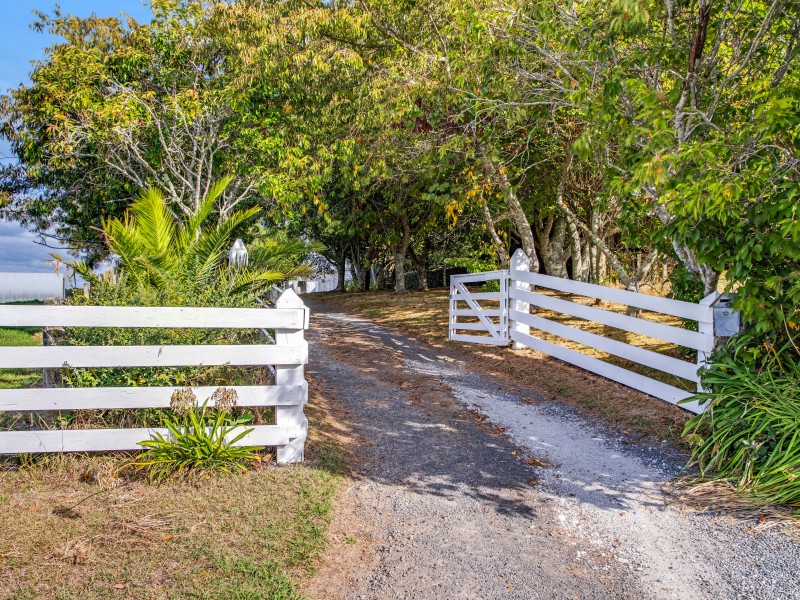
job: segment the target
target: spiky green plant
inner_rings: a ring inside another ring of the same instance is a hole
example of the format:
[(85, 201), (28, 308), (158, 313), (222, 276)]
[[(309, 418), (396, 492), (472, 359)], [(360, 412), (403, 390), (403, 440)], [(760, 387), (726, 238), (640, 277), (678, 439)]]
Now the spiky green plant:
[(243, 428), (252, 418), (247, 416), (235, 418), (224, 411), (209, 409), (206, 403), (191, 408), (180, 415), (164, 414), (163, 425), (168, 431), (167, 436), (157, 432), (153, 438), (139, 443), (146, 451), (127, 466), (146, 472), (151, 482), (160, 483), (176, 475), (184, 475), (190, 472), (216, 472), (246, 471), (248, 463), (258, 458), (256, 451), (261, 448), (254, 446), (237, 446), (236, 444), (251, 432), (252, 428)]
[[(705, 412), (690, 419), (683, 433), (692, 448), (692, 461), (699, 467), (702, 477), (713, 477), (733, 482), (740, 491), (747, 492), (762, 503), (800, 508), (800, 359), (793, 341), (776, 348), (768, 342), (757, 348), (744, 337), (715, 355), (712, 367), (703, 374), (703, 383), (711, 392), (699, 395), (697, 399), (708, 402)], [(751, 358), (754, 351), (760, 354), (758, 361)]]
[[(257, 240), (251, 249), (249, 263), (245, 267), (228, 268), (226, 257), (238, 231), (261, 211), (259, 207), (253, 207), (232, 212), (225, 219), (211, 220), (219, 198), (232, 180), (227, 177), (213, 185), (195, 213), (184, 220), (175, 215), (161, 191), (153, 188), (146, 190), (131, 206), (123, 219), (112, 218), (103, 222), (102, 227), (110, 250), (119, 258), (120, 268), (128, 281), (135, 284), (160, 290), (174, 290), (175, 295), (192, 295), (205, 292), (211, 287), (222, 298), (238, 295), (256, 296), (278, 281), (311, 275), (313, 269), (297, 258), (318, 249), (318, 245), (300, 240)], [(73, 262), (72, 267), (83, 277), (93, 282), (97, 279), (86, 265)]]

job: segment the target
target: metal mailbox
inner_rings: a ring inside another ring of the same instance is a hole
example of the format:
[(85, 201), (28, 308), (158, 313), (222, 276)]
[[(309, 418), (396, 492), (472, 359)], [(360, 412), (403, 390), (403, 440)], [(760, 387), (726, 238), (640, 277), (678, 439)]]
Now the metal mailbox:
[(714, 335), (717, 337), (730, 337), (737, 334), (741, 331), (741, 317), (740, 312), (733, 309), (732, 305), (736, 295), (734, 294), (721, 294), (712, 304), (713, 313)]

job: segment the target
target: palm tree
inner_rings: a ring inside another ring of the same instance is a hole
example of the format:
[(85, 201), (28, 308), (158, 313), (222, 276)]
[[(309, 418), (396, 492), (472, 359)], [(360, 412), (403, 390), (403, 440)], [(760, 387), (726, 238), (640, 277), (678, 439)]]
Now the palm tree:
[[(256, 297), (276, 282), (310, 275), (314, 271), (309, 265), (297, 264), (298, 257), (319, 249), (318, 245), (300, 240), (259, 240), (251, 249), (247, 266), (228, 266), (226, 258), (238, 228), (261, 212), (258, 206), (236, 211), (223, 221), (208, 223), (218, 199), (233, 179), (226, 177), (213, 185), (197, 212), (184, 219), (177, 217), (170, 209), (162, 192), (153, 188), (147, 190), (131, 205), (123, 219), (114, 218), (103, 222), (102, 227), (109, 249), (118, 256), (120, 269), (128, 281), (156, 290), (177, 292), (182, 295), (207, 294), (210, 289), (226, 298), (233, 296)], [(91, 281), (94, 277), (86, 265), (72, 264), (75, 272)]]

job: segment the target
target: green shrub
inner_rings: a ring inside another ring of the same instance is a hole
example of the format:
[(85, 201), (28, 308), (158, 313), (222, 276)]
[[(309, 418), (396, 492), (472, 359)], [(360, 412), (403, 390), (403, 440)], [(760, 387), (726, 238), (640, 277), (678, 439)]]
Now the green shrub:
[(260, 447), (235, 445), (254, 429), (240, 429), (253, 420), (251, 415), (235, 417), (229, 414), (234, 405), (230, 404), (224, 409), (211, 409), (205, 403), (200, 407), (193, 405), (194, 395), (186, 402), (187, 390), (177, 390), (173, 396), (176, 413), (166, 412), (162, 414), (162, 424), (168, 431), (167, 436), (157, 433), (153, 439), (139, 442), (146, 451), (128, 466), (146, 471), (151, 482), (160, 483), (175, 475), (185, 475), (192, 471), (209, 472), (246, 471), (248, 463), (258, 458), (255, 453)]
[(705, 412), (691, 419), (684, 430), (684, 435), (692, 448), (692, 460), (699, 468), (703, 477), (711, 476), (733, 482), (740, 491), (748, 492), (761, 502), (800, 508), (800, 355), (794, 342), (790, 339), (780, 345), (744, 334), (715, 355), (712, 366), (701, 375), (704, 387), (713, 391), (699, 395), (695, 398), (709, 403)]
[[(59, 385), (67, 387), (171, 387), (237, 385), (269, 385), (273, 377), (266, 366), (223, 366), (103, 368), (82, 368), (64, 367), (56, 374)], [(255, 330), (202, 328), (76, 328), (51, 332), (57, 345), (94, 346), (231, 344), (257, 344), (266, 343), (263, 333)], [(176, 288), (157, 289), (138, 283), (120, 275), (116, 283), (101, 279), (96, 282), (88, 299), (80, 295), (67, 301), (72, 305), (128, 306), (213, 306), (254, 307), (259, 305), (244, 296), (226, 297), (214, 293), (213, 284), (205, 292), (195, 295), (187, 294)], [(138, 409), (134, 410), (109, 410), (75, 411), (64, 413), (56, 424), (59, 428), (136, 427), (153, 427), (160, 423), (163, 411), (156, 409)], [(258, 422), (271, 420), (272, 409), (265, 408), (255, 411)]]

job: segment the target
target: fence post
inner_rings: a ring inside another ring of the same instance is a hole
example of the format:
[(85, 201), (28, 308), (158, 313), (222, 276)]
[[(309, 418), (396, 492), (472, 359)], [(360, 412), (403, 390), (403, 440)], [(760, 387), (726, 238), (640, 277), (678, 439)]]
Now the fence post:
[[(303, 385), (305, 390), (301, 404), (294, 406), (275, 406), (275, 417), (276, 425), (297, 428), (303, 432), (299, 437), (292, 439), (289, 444), (277, 448), (277, 463), (282, 464), (304, 461), (304, 445), (306, 440), (308, 428), (308, 421), (304, 413), (304, 405), (307, 401), (307, 388), (304, 376), (304, 364), (294, 366), (280, 365), (275, 365), (275, 385)], [(275, 330), (276, 345), (307, 345), (304, 336), (304, 331), (308, 326), (308, 309), (293, 289), (289, 288), (281, 294), (275, 303), (276, 308), (283, 309), (288, 308), (305, 310), (305, 316), (303, 329), (297, 330)]]
[(458, 307), (456, 297), (455, 283), (451, 277), (449, 284), (449, 292), (448, 335), (448, 339), (452, 340), (455, 333), (455, 325), (457, 321), (457, 317), (455, 311)]
[[(528, 291), (530, 290), (530, 284), (523, 282), (514, 279), (514, 270), (525, 271), (530, 271), (530, 260), (526, 253), (521, 249), (517, 249), (512, 256), (510, 262), (510, 282), (513, 289)], [(510, 331), (530, 335), (530, 326), (524, 324), (514, 320), (509, 311), (509, 327)], [(510, 301), (510, 309), (518, 311), (527, 314), (530, 309), (530, 303), (514, 299)], [(512, 345), (512, 349), (517, 350), (525, 348), (524, 344), (514, 341)]]
[[(703, 320), (698, 322), (698, 332), (704, 335), (707, 341), (705, 348), (698, 350), (697, 357), (697, 362), (698, 370), (707, 366), (714, 348), (715, 341), (712, 305), (720, 295), (717, 291), (712, 293), (699, 301), (699, 305), (707, 307), (707, 317)], [(697, 382), (697, 391), (702, 393), (706, 391), (703, 387), (701, 382)]]

